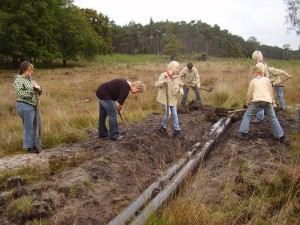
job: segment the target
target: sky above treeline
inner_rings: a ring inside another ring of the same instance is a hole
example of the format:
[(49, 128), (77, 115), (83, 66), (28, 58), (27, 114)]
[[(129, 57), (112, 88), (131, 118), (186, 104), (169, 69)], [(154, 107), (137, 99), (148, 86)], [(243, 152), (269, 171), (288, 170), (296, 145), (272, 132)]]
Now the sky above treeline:
[(227, 29), (231, 34), (241, 36), (245, 41), (251, 37), (255, 37), (259, 43), (271, 46), (277, 46), (281, 48), (286, 44), (290, 45), (291, 49), (298, 50), (300, 45), (300, 36), (297, 36), (295, 31), (288, 32), (288, 24), (284, 21), (287, 14), (286, 7), (284, 0), (192, 0), (177, 1), (165, 0), (78, 0), (74, 0), (74, 4), (81, 8), (89, 8), (94, 9), (99, 13), (106, 15), (118, 25), (122, 26), (128, 24), (132, 21), (144, 25), (149, 24), (151, 17), (154, 22), (167, 21), (177, 22), (184, 21), (188, 23), (193, 20), (203, 22), (213, 26), (217, 24), (222, 30)]

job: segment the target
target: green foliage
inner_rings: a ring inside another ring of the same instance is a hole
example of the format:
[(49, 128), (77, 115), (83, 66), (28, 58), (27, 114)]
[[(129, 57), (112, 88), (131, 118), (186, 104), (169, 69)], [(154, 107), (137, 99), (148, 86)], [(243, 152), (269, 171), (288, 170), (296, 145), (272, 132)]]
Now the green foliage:
[(39, 181), (47, 180), (49, 176), (50, 175), (48, 170), (40, 167), (41, 166), (36, 165), (35, 166), (29, 167), (28, 166), (15, 170), (9, 170), (1, 171), (0, 174), (0, 189), (1, 191), (5, 190), (6, 186), (6, 180), (11, 177), (17, 176), (21, 176), (24, 181), (26, 184), (30, 184), (34, 182)]
[(21, 217), (27, 217), (30, 215), (32, 207), (32, 204), (34, 200), (34, 197), (32, 196), (24, 196), (10, 202), (6, 208), (6, 211), (8, 215), (10, 218)]
[(108, 54), (112, 52), (111, 40), (112, 40), (110, 27), (108, 25), (108, 18), (101, 14), (97, 15), (94, 10), (81, 10), (73, 6), (72, 1), (51, 0), (46, 2), (41, 0), (33, 1), (2, 1), (0, 7), (0, 54), (12, 59), (15, 65), (18, 66), (19, 62), (24, 59), (36, 62), (37, 59), (44, 62), (50, 62), (54, 59), (62, 58), (65, 65), (68, 60), (82, 58), (92, 59), (99, 54)]
[(287, 13), (288, 13), (286, 17), (286, 22), (290, 24), (290, 29), (295, 30), (298, 35), (300, 35), (300, 22), (299, 18), (300, 8), (300, 1), (298, 0), (284, 0), (286, 4), (287, 8)]
[(171, 60), (175, 60), (176, 58), (178, 61), (178, 57), (182, 52), (183, 47), (179, 39), (174, 35), (168, 35), (162, 40), (163, 46), (163, 52), (165, 55), (169, 55)]

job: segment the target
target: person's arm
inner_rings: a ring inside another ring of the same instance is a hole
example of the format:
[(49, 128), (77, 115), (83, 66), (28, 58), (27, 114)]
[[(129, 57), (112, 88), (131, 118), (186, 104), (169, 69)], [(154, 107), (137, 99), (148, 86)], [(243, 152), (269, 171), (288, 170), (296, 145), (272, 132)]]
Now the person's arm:
[(269, 72), (271, 72), (274, 76), (278, 76), (282, 75), (286, 76), (290, 78), (292, 78), (292, 75), (290, 75), (284, 71), (279, 69), (277, 69), (273, 67), (269, 67)]
[(42, 93), (42, 87), (34, 80), (32, 80), (32, 82), (34, 86), (34, 90), (38, 92), (39, 95), (43, 94)]
[(195, 75), (197, 88), (200, 89), (200, 77), (197, 69), (195, 67)]
[(246, 97), (246, 101), (247, 105), (250, 105), (252, 103), (253, 95), (253, 91), (254, 89), (253, 84), (251, 81), (248, 88), (248, 91)]
[(268, 90), (271, 96), (272, 100), (272, 104), (274, 108), (277, 108), (278, 107), (276, 103), (274, 95), (274, 91), (272, 87), (271, 81), (269, 79), (268, 86)]
[(181, 77), (186, 76), (185, 69), (182, 69), (180, 73), (179, 74), (180, 79)]
[(118, 113), (121, 113), (122, 107), (123, 106), (116, 101), (115, 103)]
[(164, 85), (167, 81), (167, 77), (166, 73), (162, 73), (159, 77), (159, 78), (155, 83), (155, 87), (159, 88), (157, 87), (163, 87)]

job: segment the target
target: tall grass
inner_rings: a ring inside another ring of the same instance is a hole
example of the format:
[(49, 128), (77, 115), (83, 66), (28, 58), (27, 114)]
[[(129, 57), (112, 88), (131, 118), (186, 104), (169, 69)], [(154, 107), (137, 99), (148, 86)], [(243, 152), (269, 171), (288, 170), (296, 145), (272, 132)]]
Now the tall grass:
[[(54, 66), (49, 69), (42, 65), (35, 65), (33, 76), (43, 88), (43, 94), (40, 99), (43, 122), (43, 147), (48, 148), (64, 143), (73, 142), (87, 138), (87, 130), (97, 129), (99, 104), (94, 92), (100, 84), (111, 79), (121, 77), (131, 80), (143, 80), (147, 87), (146, 93), (134, 95), (130, 94), (124, 105), (123, 116), (126, 122), (135, 122), (140, 120), (155, 111), (161, 111), (161, 106), (156, 103), (157, 89), (153, 86), (160, 73), (164, 72), (169, 61), (166, 57), (153, 55), (139, 55), (133, 56), (116, 55), (112, 56), (99, 56), (96, 61), (69, 62), (69, 67), (63, 68)], [(250, 71), (254, 63), (249, 59), (211, 59), (207, 62), (199, 62), (193, 61), (194, 65), (200, 72), (202, 87), (213, 86), (213, 92), (201, 91), (201, 96), (204, 104), (208, 104), (218, 107), (229, 107), (240, 108), (244, 104), (248, 83), (252, 79)], [(7, 155), (22, 153), (22, 127), (20, 119), (17, 114), (15, 103), (16, 97), (12, 87), (13, 81), (17, 71), (11, 70), (0, 70), (0, 93), (2, 97), (0, 101), (0, 116), (1, 120), (0, 129), (0, 157)], [(298, 89), (300, 78), (300, 62), (270, 61), (271, 66), (283, 69), (295, 77), (285, 83), (285, 97), (288, 105), (296, 105), (299, 93)], [(182, 59), (180, 63), (182, 68), (192, 59)], [(188, 101), (194, 98), (194, 93), (190, 92)]]

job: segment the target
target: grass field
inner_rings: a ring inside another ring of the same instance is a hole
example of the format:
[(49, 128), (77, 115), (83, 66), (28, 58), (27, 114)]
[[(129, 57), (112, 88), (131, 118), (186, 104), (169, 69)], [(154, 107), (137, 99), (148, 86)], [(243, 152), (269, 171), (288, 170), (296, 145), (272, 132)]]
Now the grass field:
[[(164, 72), (169, 60), (163, 57), (155, 56), (132, 56), (116, 55), (114, 56), (102, 56), (93, 62), (82, 61), (69, 63), (68, 67), (64, 68), (54, 65), (50, 68), (37, 64), (34, 69), (33, 76), (43, 88), (43, 94), (40, 99), (43, 121), (43, 142), (44, 148), (51, 148), (63, 143), (74, 142), (88, 138), (87, 130), (97, 130), (98, 118), (98, 101), (95, 95), (95, 91), (100, 84), (111, 79), (121, 77), (131, 81), (138, 80), (143, 80), (147, 87), (146, 93), (138, 95), (130, 95), (126, 101), (123, 110), (124, 121), (131, 122), (140, 121), (148, 115), (161, 110), (161, 106), (156, 103), (157, 89), (153, 86), (160, 73)], [(268, 185), (258, 179), (256, 184), (261, 192), (245, 201), (239, 201), (225, 191), (231, 189), (230, 184), (225, 189), (223, 195), (225, 200), (219, 205), (208, 205), (193, 202), (193, 196), (175, 201), (148, 221), (148, 224), (227, 224), (239, 224), (239, 218), (246, 217), (248, 212), (256, 212), (252, 224), (289, 224), (289, 221), (296, 221), (298, 215), (291, 215), (291, 207), (298, 207), (299, 213), (299, 183), (296, 183), (288, 169), (282, 167), (275, 179)], [(252, 79), (251, 70), (254, 63), (251, 59), (210, 59), (206, 62), (197, 62), (190, 59), (181, 59), (180, 63), (182, 68), (191, 60), (200, 73), (202, 87), (214, 87), (212, 92), (200, 91), (203, 103), (218, 107), (226, 107), (241, 108), (245, 101), (248, 83)], [(16, 97), (11, 85), (18, 70), (8, 70), (0, 69), (0, 93), (2, 97), (0, 101), (0, 157), (24, 153), (22, 146), (22, 126), (21, 121), (16, 111), (15, 103)], [(269, 61), (268, 65), (284, 70), (294, 77), (290, 80), (284, 83), (285, 98), (291, 114), (296, 117), (298, 112), (300, 88), (300, 61)], [(265, 208), (270, 207), (274, 201), (282, 202), (285, 204), (272, 221), (266, 219), (263, 213)], [(293, 151), (294, 156), (299, 158), (299, 134), (295, 134), (293, 139), (298, 152)], [(31, 169), (30, 171), (23, 169), (24, 173), (29, 175), (38, 174)], [(248, 177), (255, 176), (246, 168), (242, 168)], [(29, 195), (23, 202), (30, 205), (32, 200)], [(40, 178), (32, 177), (28, 179), (33, 182)], [(189, 99), (193, 98), (194, 94), (190, 92)], [(15, 209), (16, 205), (10, 204), (11, 209)]]
[[(95, 91), (100, 84), (111, 79), (121, 77), (131, 81), (138, 80), (144, 80), (148, 90), (142, 95), (130, 95), (124, 104), (123, 115), (125, 120), (129, 122), (140, 120), (152, 112), (160, 110), (156, 101), (157, 90), (153, 85), (160, 73), (164, 72), (169, 61), (166, 57), (152, 55), (144, 56), (136, 56), (117, 55), (113, 56), (100, 56), (96, 61), (90, 62), (86, 61), (72, 62), (65, 68), (54, 65), (50, 68), (45, 68), (45, 65), (35, 65), (33, 76), (43, 88), (43, 94), (40, 99), (43, 122), (43, 148), (50, 148), (62, 143), (69, 143), (87, 138), (87, 130), (96, 129), (98, 121), (98, 101), (95, 95)], [(210, 59), (206, 62), (197, 62), (190, 59), (181, 59), (180, 63), (181, 69), (191, 60), (200, 73), (202, 87), (214, 87), (212, 92), (201, 91), (203, 103), (215, 106), (241, 108), (244, 103), (248, 84), (251, 79), (251, 69), (255, 62), (249, 59)], [(17, 70), (0, 70), (0, 93), (2, 97), (0, 101), (1, 108), (0, 113), (1, 122), (0, 129), (0, 157), (16, 154), (23, 153), (22, 144), (22, 127), (20, 119), (17, 114), (15, 104), (16, 97), (12, 85)], [(285, 82), (285, 98), (288, 105), (294, 106), (299, 99), (300, 61), (268, 61), (269, 65), (282, 69), (293, 75), (293, 79)], [(290, 111), (296, 115), (295, 109)], [(188, 97), (193, 98), (193, 92)]]

